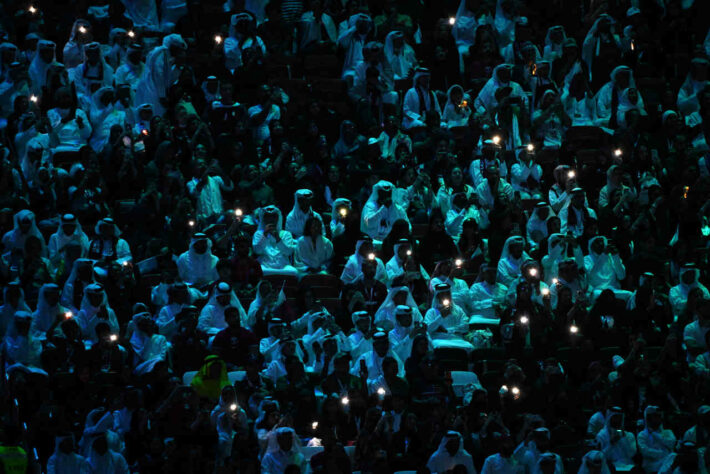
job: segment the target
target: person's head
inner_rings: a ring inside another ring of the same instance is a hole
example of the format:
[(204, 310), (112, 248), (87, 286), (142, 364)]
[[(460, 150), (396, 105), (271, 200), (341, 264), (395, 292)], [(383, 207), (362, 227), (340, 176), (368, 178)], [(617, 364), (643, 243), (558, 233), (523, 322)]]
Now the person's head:
[(55, 284), (45, 284), (43, 293), (45, 301), (48, 305), (48, 306), (52, 307), (56, 306), (59, 302), (60, 296), (60, 291), (59, 287)]
[(69, 454), (73, 452), (74, 448), (74, 441), (72, 436), (64, 436), (59, 442), (58, 447), (59, 451), (65, 454)]
[(453, 432), (449, 432), (446, 436), (446, 441), (445, 439), (444, 447), (447, 453), (453, 458), (458, 452), (460, 448), (460, 444), (461, 442), (458, 433)]
[(631, 82), (631, 73), (630, 68), (624, 67), (617, 72), (614, 77), (614, 81), (618, 89), (621, 90), (628, 88)]
[(99, 435), (92, 444), (92, 447), (95, 452), (100, 455), (105, 455), (108, 450), (108, 445), (107, 440), (105, 435)]
[(104, 301), (105, 296), (103, 288), (100, 284), (93, 284), (86, 287), (85, 292), (87, 298), (90, 305), (94, 307), (99, 307)]
[(415, 338), (412, 344), (412, 354), (421, 357), (428, 353), (429, 349), (429, 343), (427, 337), (423, 335), (419, 335), (415, 337)]
[(315, 238), (322, 235), (322, 224), (321, 220), (314, 216), (307, 218), (304, 228), (304, 235), (311, 236), (309, 237)]
[(521, 258), (523, 254), (524, 248), (524, 244), (521, 239), (515, 239), (510, 242), (508, 249), (511, 256), (516, 260)]
[(663, 416), (661, 411), (659, 407), (655, 406), (648, 406), (645, 410), (644, 414), (645, 422), (646, 426), (649, 430), (656, 431), (661, 427), (662, 423)]
[(113, 238), (115, 234), (115, 225), (112, 219), (107, 218), (100, 221), (98, 227), (98, 232), (101, 239), (107, 240)]
[(225, 282), (221, 282), (216, 285), (215, 290), (215, 297), (216, 301), (220, 306), (225, 307), (230, 304), (231, 300), (232, 290), (231, 286)]
[(364, 239), (361, 243), (358, 249), (358, 254), (362, 257), (366, 259), (367, 259), (369, 254), (373, 253), (373, 249), (374, 249), (372, 241), (368, 239)]
[(507, 84), (510, 82), (512, 75), (512, 67), (508, 65), (503, 65), (498, 67), (496, 71), (496, 76), (499, 82), (503, 84)]
[(25, 242), (24, 249), (25, 258), (29, 260), (33, 260), (40, 257), (42, 250), (43, 245), (41, 240), (35, 235), (31, 235), (27, 237)]
[(680, 279), (683, 284), (688, 285), (694, 284), (697, 278), (697, 273), (695, 268), (691, 265), (684, 265), (682, 272), (681, 270), (681, 275)]
[(486, 168), (486, 177), (488, 181), (490, 186), (493, 187), (497, 186), (500, 180), (500, 172), (498, 166), (493, 165)]
[(585, 198), (584, 191), (580, 188), (574, 188), (572, 191), (571, 205), (576, 208), (579, 209), (583, 208), (585, 203)]
[(353, 317), (354, 325), (356, 329), (363, 333), (369, 332), (371, 323), (371, 318), (366, 311), (359, 311), (355, 313), (354, 312)]
[(228, 306), (224, 311), (224, 315), (225, 321), (229, 327), (229, 328), (234, 329), (238, 329), (241, 325), (240, 316), (238, 308), (232, 306)]
[(623, 410), (619, 407), (612, 407), (608, 416), (608, 424), (610, 428), (618, 430), (623, 429), (624, 421)]
[(591, 242), (590, 247), (593, 253), (598, 254), (599, 254), (603, 253), (606, 247), (606, 245), (605, 238), (601, 237), (594, 238)]
[(482, 278), (487, 284), (492, 285), (495, 283), (497, 275), (497, 269), (494, 265), (486, 264), (481, 269), (482, 274)]
[(534, 430), (533, 433), (533, 439), (537, 447), (540, 452), (545, 452), (549, 449), (550, 445), (550, 431), (546, 428), (542, 427)]
[(183, 283), (173, 283), (168, 289), (168, 295), (171, 302), (179, 304), (184, 304), (188, 302), (189, 293), (187, 285)]
[(411, 327), (412, 323), (412, 309), (408, 306), (401, 305), (396, 307), (396, 312), (395, 312), (397, 323), (402, 327), (407, 328)]
[(396, 359), (390, 356), (386, 356), (383, 360), (382, 365), (382, 371), (385, 378), (392, 378), (396, 376), (399, 368)]
[(393, 302), (396, 306), (401, 305), (406, 305), (408, 300), (409, 292), (407, 288), (403, 287), (394, 293), (392, 298)]
[(201, 255), (205, 254), (208, 250), (208, 239), (206, 235), (202, 233), (197, 233), (193, 235), (193, 242), (191, 246), (191, 250), (195, 252), (196, 254)]
[(431, 77), (428, 70), (422, 70), (415, 72), (415, 82), (416, 86), (425, 89), (429, 89), (430, 81)]
[(411, 245), (408, 241), (401, 241), (403, 242), (398, 242), (397, 247), (397, 256), (400, 260), (404, 260), (412, 254), (412, 250)]
[(73, 214), (64, 214), (61, 219), (61, 229), (65, 236), (69, 236), (73, 235), (77, 228), (77, 220)]
[(26, 234), (31, 231), (33, 220), (31, 214), (26, 214), (20, 219), (18, 221), (19, 230), (20, 230), (22, 234)]
[(364, 279), (371, 280), (375, 278), (377, 270), (377, 264), (376, 260), (367, 259), (362, 261), (361, 268)]
[(385, 357), (389, 351), (390, 346), (388, 337), (386, 333), (379, 331), (373, 335), (373, 344), (372, 342), (374, 352), (380, 357)]

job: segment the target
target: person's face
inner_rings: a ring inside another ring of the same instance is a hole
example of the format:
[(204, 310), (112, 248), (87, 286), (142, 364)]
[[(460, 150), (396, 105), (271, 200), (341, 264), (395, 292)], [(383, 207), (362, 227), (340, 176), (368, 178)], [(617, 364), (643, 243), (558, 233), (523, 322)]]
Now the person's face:
[(460, 440), (457, 438), (452, 438), (446, 441), (445, 448), (447, 452), (448, 452), (451, 457), (455, 456), (459, 449), (460, 444)]
[(270, 331), (272, 336), (278, 339), (279, 338), (283, 335), (283, 331), (284, 331), (283, 325), (279, 324), (273, 326), (272, 327)]
[(40, 49), (38, 53), (40, 58), (44, 63), (49, 64), (53, 61), (55, 52), (54, 47), (44, 47)]
[(562, 42), (563, 38), (563, 32), (561, 28), (553, 28), (550, 33), (550, 38), (552, 42), (556, 44), (560, 44)]
[(648, 425), (648, 427), (652, 430), (658, 430), (662, 423), (662, 417), (660, 413), (655, 413), (648, 416), (646, 421)]
[(402, 260), (406, 259), (408, 255), (407, 253), (412, 251), (410, 246), (405, 244), (401, 244), (398, 248), (397, 253), (398, 259)]
[(317, 236), (322, 234), (322, 226), (321, 222), (317, 219), (313, 219), (311, 223), (310, 229), (310, 235), (313, 236)]
[(373, 252), (373, 246), (371, 242), (367, 241), (362, 243), (359, 249), (359, 255), (363, 257), (367, 258), (368, 255)]
[(398, 291), (393, 297), (393, 301), (395, 305), (405, 305), (407, 300), (407, 295), (409, 294), (405, 291)]
[(30, 230), (32, 222), (30, 218), (23, 218), (19, 223), (19, 227), (22, 233), (25, 234)]
[(54, 306), (58, 304), (60, 296), (59, 288), (51, 288), (46, 290), (45, 290), (44, 294), (45, 300), (49, 306)]
[(581, 193), (574, 193), (572, 197), (572, 203), (574, 207), (579, 209), (580, 208), (584, 205), (584, 195)]
[(407, 328), (412, 326), (412, 315), (409, 313), (403, 313), (397, 315), (397, 320), (400, 326)]
[(88, 294), (88, 298), (89, 302), (92, 306), (97, 307), (102, 304), (104, 299), (104, 295), (103, 292), (89, 292)]
[(222, 306), (226, 306), (230, 304), (231, 296), (228, 294), (221, 294), (216, 297), (216, 299), (217, 303)]
[(605, 247), (603, 239), (598, 238), (600, 239), (595, 239), (592, 243), (591, 247), (593, 252), (597, 254), (601, 254), (604, 250)]
[(206, 252), (208, 247), (207, 242), (205, 239), (201, 239), (196, 241), (193, 245), (193, 249), (196, 253), (201, 255), (205, 253)]
[(497, 76), (499, 80), (503, 83), (507, 83), (510, 81), (511, 77), (511, 72), (509, 68), (500, 68), (498, 71)]
[(625, 89), (629, 86), (630, 80), (630, 72), (625, 70), (620, 72), (616, 75), (616, 81), (618, 85), (619, 89)]
[(368, 260), (363, 262), (362, 266), (362, 270), (363, 274), (366, 279), (371, 279), (375, 278), (377, 265), (375, 261), (372, 261)]
[(395, 377), (397, 374), (397, 363), (386, 363), (388, 364), (383, 364), (383, 375), (387, 378)]
[(513, 257), (513, 258), (517, 259), (521, 258), (523, 251), (523, 247), (522, 243), (516, 241), (512, 243), (511, 244), (509, 248), (510, 253)]
[(695, 280), (695, 273), (692, 269), (691, 271), (685, 271), (681, 277), (682, 282), (687, 285), (688, 285), (692, 284)]
[(304, 212), (308, 212), (311, 208), (311, 206), (312, 198), (308, 196), (299, 196), (297, 199), (298, 205), (301, 211)]
[(99, 50), (96, 48), (89, 48), (85, 50), (87, 61), (87, 62), (93, 65), (97, 64), (99, 60)]
[(622, 429), (622, 423), (623, 419), (621, 415), (622, 414), (615, 414), (614, 416), (613, 414), (609, 422), (610, 426), (614, 429)]
[(496, 269), (493, 267), (486, 267), (483, 271), (483, 277), (484, 281), (490, 285), (494, 285), (496, 278)]
[(113, 235), (113, 227), (107, 224), (101, 224), (99, 227), (99, 233), (102, 239), (108, 239), (112, 237)]
[(65, 438), (60, 441), (59, 448), (60, 451), (65, 454), (70, 454), (73, 450), (74, 445), (73, 444), (73, 440), (70, 438)]
[(104, 455), (107, 452), (108, 448), (107, 441), (105, 437), (101, 436), (94, 441), (93, 446), (94, 451), (100, 455)]
[(427, 89), (429, 88), (430, 82), (430, 76), (428, 75), (421, 75), (417, 80), (417, 84), (420, 88)]
[(377, 340), (373, 342), (373, 347), (374, 351), (378, 354), (378, 356), (382, 357), (386, 356), (388, 351), (389, 351), (389, 343), (388, 339), (384, 338), (384, 339)]

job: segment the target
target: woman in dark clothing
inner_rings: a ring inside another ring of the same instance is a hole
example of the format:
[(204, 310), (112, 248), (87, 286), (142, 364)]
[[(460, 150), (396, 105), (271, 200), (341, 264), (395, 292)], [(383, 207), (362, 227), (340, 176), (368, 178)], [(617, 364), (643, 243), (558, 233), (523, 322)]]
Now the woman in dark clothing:
[(431, 272), (433, 270), (435, 262), (442, 260), (454, 258), (457, 254), (458, 250), (452, 238), (445, 232), (444, 225), (444, 219), (440, 211), (436, 210), (431, 215), (429, 222), (429, 227), (420, 244), (419, 253), (422, 263), (427, 270)]

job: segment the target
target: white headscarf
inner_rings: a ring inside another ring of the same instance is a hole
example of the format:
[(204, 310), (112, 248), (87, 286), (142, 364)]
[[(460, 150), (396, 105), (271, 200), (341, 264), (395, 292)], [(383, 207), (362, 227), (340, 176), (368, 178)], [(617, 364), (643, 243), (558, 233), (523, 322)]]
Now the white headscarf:
[[(566, 33), (562, 25), (557, 25), (549, 28), (546, 35), (544, 46), (543, 54), (543, 58), (551, 62), (562, 55), (565, 40), (567, 39)], [(561, 30), (562, 34), (562, 38), (559, 44), (552, 42), (552, 33), (557, 30)]]
[[(283, 473), (288, 465), (295, 464), (303, 468), (306, 460), (301, 452), (299, 439), (294, 429), (289, 427), (279, 427), (269, 434), (267, 449), (262, 462), (262, 472), (273, 473)], [(292, 446), (288, 452), (282, 452), (277, 440), (277, 435), (282, 435), (290, 432), (292, 439)]]
[(135, 27), (145, 28), (149, 30), (159, 30), (159, 25), (157, 7), (155, 0), (122, 0), (122, 3), (125, 5), (126, 9), (125, 15), (132, 20)]
[[(398, 30), (393, 30), (386, 36), (384, 48), (384, 54), (393, 71), (395, 80), (406, 79), (411, 71), (416, 65), (417, 61), (414, 50), (406, 41), (402, 32)], [(401, 38), (403, 43), (399, 52), (395, 52), (394, 45), (394, 40)]]
[(600, 53), (601, 41), (601, 36), (597, 36), (597, 31), (602, 20), (611, 22), (610, 31), (611, 39), (616, 43), (617, 47), (620, 47), (620, 41), (618, 36), (615, 32), (615, 21), (609, 14), (601, 14), (595, 21), (587, 34), (583, 43), (582, 51), (581, 55), (582, 59), (587, 65), (589, 72), (589, 79), (592, 80), (593, 60)]
[[(211, 253), (212, 241), (205, 234), (199, 233), (193, 236), (191, 240), (189, 249), (180, 256), (177, 261), (178, 271), (181, 279), (189, 284), (197, 286), (202, 286), (213, 282), (219, 278), (216, 268), (219, 258)], [(202, 240), (206, 241), (207, 245), (206, 251), (202, 254), (197, 253), (194, 248), (195, 244)]]
[(410, 290), (407, 286), (391, 287), (384, 301), (375, 314), (374, 321), (376, 325), (380, 321), (385, 320), (389, 321), (396, 326), (396, 316), (397, 304), (394, 303), (394, 296), (401, 292), (405, 292), (407, 295), (404, 305), (410, 307), (412, 311), (412, 323), (423, 321), (423, 318), (413, 297)]
[[(524, 250), (525, 244), (525, 239), (521, 236), (511, 236), (506, 241), (503, 248), (501, 256), (499, 260), (497, 277), (499, 282), (507, 286), (509, 286), (520, 274), (522, 263), (531, 258)], [(519, 259), (517, 259), (512, 256), (510, 252), (510, 246), (515, 243), (520, 243), (523, 247), (523, 251)]]
[[(47, 70), (49, 69), (50, 65), (56, 62), (56, 45), (54, 42), (47, 40), (38, 40), (36, 48), (36, 52), (29, 67), (29, 71), (28, 72), (31, 84), (31, 89), (33, 93), (38, 94), (41, 92), (42, 87), (46, 85)], [(51, 47), (54, 51), (53, 59), (49, 63), (45, 63), (41, 58), (39, 52), (42, 49)]]
[(70, 37), (63, 49), (63, 62), (66, 68), (70, 69), (80, 65), (84, 58), (84, 48), (86, 45), (78, 40), (77, 36), (83, 34), (78, 30), (82, 27), (90, 27), (90, 23), (86, 20), (82, 19), (76, 19), (73, 24), (70, 33)]
[(511, 92), (510, 97), (518, 96), (522, 97), (523, 94), (521, 86), (512, 80), (505, 82), (498, 77), (498, 73), (503, 69), (510, 69), (512, 74), (513, 65), (505, 63), (495, 67), (491, 76), (481, 90), (475, 100), (475, 107), (481, 112), (492, 112), (497, 104), (495, 93), (499, 88), (506, 87), (511, 87)]
[[(24, 292), (19, 283), (16, 281), (6, 285), (3, 290), (3, 304), (0, 308), (0, 334), (6, 334), (13, 324), (13, 319), (16, 312), (26, 312), (31, 314), (31, 310), (24, 300)], [(20, 295), (16, 306), (10, 305), (8, 294), (11, 288), (19, 290)]]
[(79, 442), (79, 451), (84, 456), (90, 456), (93, 441), (97, 436), (104, 435), (106, 436), (109, 449), (120, 453), (123, 449), (123, 443), (119, 437), (112, 429), (114, 425), (113, 413), (109, 410), (105, 410), (102, 408), (98, 408), (89, 412), (86, 419), (82, 437)]
[(590, 474), (591, 470), (589, 469), (589, 465), (597, 465), (601, 467), (600, 474), (611, 474), (604, 455), (601, 451), (597, 450), (592, 450), (587, 453), (583, 456), (581, 464), (577, 474)]
[(333, 239), (338, 236), (344, 233), (345, 229), (345, 224), (338, 218), (341, 217), (338, 213), (338, 209), (344, 207), (348, 209), (348, 213), (352, 211), (352, 203), (349, 199), (343, 198), (338, 198), (333, 201), (331, 208), (331, 216), (330, 223), (331, 235)]
[(36, 311), (33, 313), (32, 330), (36, 335), (45, 334), (56, 320), (57, 315), (63, 313), (67, 310), (60, 304), (59, 299), (56, 305), (50, 306), (46, 299), (45, 292), (49, 290), (56, 290), (59, 294), (60, 292), (58, 285), (51, 283), (47, 283), (41, 286), (39, 291)]
[[(119, 329), (119, 325), (114, 312), (109, 305), (106, 293), (102, 285), (93, 283), (84, 287), (84, 296), (82, 299), (80, 310), (76, 318), (77, 322), (82, 330), (82, 333), (85, 339), (97, 342), (97, 337), (95, 331), (95, 327), (98, 322), (97, 314), (102, 306), (106, 308), (107, 320), (102, 320), (109, 324), (110, 328), (113, 333), (118, 333)], [(88, 294), (91, 292), (101, 292), (103, 300), (98, 306), (92, 306)]]
[(162, 115), (165, 109), (159, 104), (159, 99), (167, 96), (168, 89), (179, 76), (179, 71), (173, 68), (173, 60), (170, 54), (170, 47), (178, 47), (183, 49), (187, 49), (187, 44), (179, 34), (170, 34), (165, 37), (161, 46), (156, 47), (147, 56), (142, 76), (136, 89), (136, 95), (135, 99), (136, 103), (150, 103), (154, 106), (156, 115)]
[[(427, 466), (432, 472), (439, 473), (444, 473), (458, 465), (464, 465), (467, 473), (475, 473), (472, 457), (464, 448), (464, 443), (463, 438), (459, 432), (455, 431), (449, 431), (442, 438), (438, 448), (429, 459)], [(459, 445), (458, 450), (452, 457), (446, 449), (446, 443), (452, 439), (459, 439)]]
[[(442, 121), (446, 122), (447, 127), (450, 128), (466, 126), (472, 112), (471, 106), (472, 107), (471, 98), (466, 94), (461, 86), (457, 84), (450, 86), (447, 92), (447, 101), (443, 113)], [(466, 101), (471, 107), (460, 107), (461, 103), (454, 103), (452, 100), (452, 92), (458, 89), (461, 93), (462, 101)]]
[(88, 474), (90, 471), (90, 466), (84, 457), (73, 451), (68, 454), (63, 453), (59, 448), (62, 441), (68, 438), (73, 440), (74, 438), (72, 434), (67, 436), (57, 436), (55, 440), (55, 450), (49, 459), (47, 465), (48, 472), (53, 472), (57, 474), (71, 473), (74, 474)]
[[(42, 256), (45, 257), (47, 252), (44, 238), (37, 227), (34, 213), (31, 211), (26, 209), (18, 212), (14, 215), (14, 228), (3, 236), (2, 242), (5, 248), (5, 252), (8, 253), (16, 249), (24, 251), (25, 242), (30, 235), (36, 237), (40, 240), (42, 247)], [(30, 219), (30, 229), (24, 234), (20, 228), (20, 222), (27, 219)]]
[(639, 91), (637, 89), (637, 99), (635, 103), (630, 102), (629, 93), (630, 89), (634, 89), (636, 88), (629, 87), (622, 91), (619, 97), (619, 102), (617, 112), (617, 122), (619, 126), (626, 127), (626, 111), (636, 109), (642, 117), (647, 115), (644, 104), (644, 103)]
[[(81, 246), (81, 257), (85, 257), (88, 252), (89, 245), (89, 241), (87, 236), (82, 229), (81, 225), (76, 217), (72, 214), (65, 214), (61, 216), (59, 227), (56, 232), (50, 236), (49, 244), (50, 250), (50, 258), (54, 257), (53, 252), (56, 253), (70, 243), (75, 242)], [(66, 235), (62, 228), (62, 224), (66, 223), (71, 223), (75, 224), (75, 229), (73, 233), (69, 235)]]
[[(311, 206), (305, 213), (300, 207), (298, 201), (299, 198), (308, 197), (313, 197), (313, 192), (309, 189), (299, 189), (294, 194), (294, 204), (291, 211), (286, 218), (286, 225), (287, 229), (292, 235), (295, 238), (305, 235), (304, 230), (305, 224), (310, 217), (315, 217), (321, 221), (321, 224), (323, 224), (322, 219), (318, 213), (316, 213)], [(325, 226), (322, 225), (322, 230), (324, 236), (325, 234)]]

